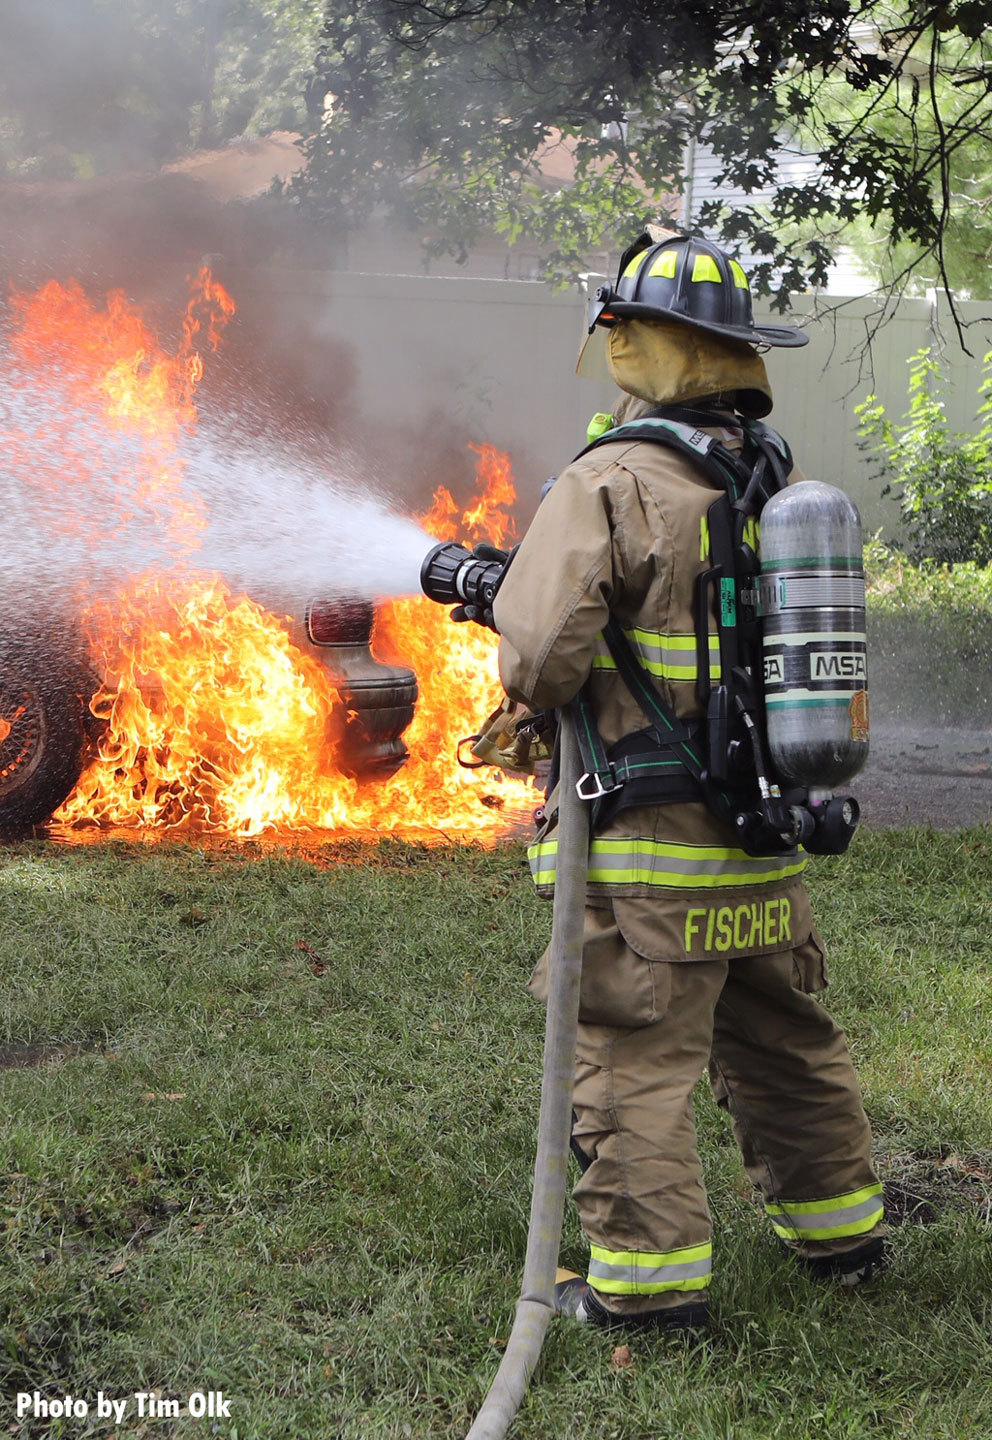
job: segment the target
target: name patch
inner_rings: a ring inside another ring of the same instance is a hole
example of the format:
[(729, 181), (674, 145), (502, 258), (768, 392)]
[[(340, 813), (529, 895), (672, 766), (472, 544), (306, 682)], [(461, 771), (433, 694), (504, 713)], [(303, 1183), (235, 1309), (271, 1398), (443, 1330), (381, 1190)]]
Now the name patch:
[(784, 949), (792, 947), (792, 907), (789, 898), (777, 897), (749, 901), (736, 905), (704, 906), (688, 908), (685, 919), (684, 946), (687, 955), (710, 955), (725, 954), (731, 950), (739, 952)]

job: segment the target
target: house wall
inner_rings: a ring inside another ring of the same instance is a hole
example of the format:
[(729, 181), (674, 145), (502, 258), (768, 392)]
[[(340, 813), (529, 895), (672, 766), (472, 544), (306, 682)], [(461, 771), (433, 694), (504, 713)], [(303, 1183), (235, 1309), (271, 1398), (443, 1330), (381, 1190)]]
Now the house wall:
[[(726, 163), (704, 142), (690, 140), (685, 156), (685, 186), (682, 199), (681, 219), (688, 229), (697, 230), (719, 240), (719, 226), (714, 237), (712, 227), (699, 227), (699, 217), (705, 206), (718, 202), (729, 210), (745, 211), (763, 208), (769, 213), (779, 187), (787, 186), (802, 188), (817, 185), (819, 160), (782, 137), (780, 150), (770, 158), (773, 178), (757, 190), (749, 191), (719, 179)], [(874, 283), (854, 249), (838, 244), (827, 275), (826, 292), (841, 297), (864, 294), (874, 289)], [(768, 257), (745, 248), (737, 251), (737, 257), (749, 275)]]

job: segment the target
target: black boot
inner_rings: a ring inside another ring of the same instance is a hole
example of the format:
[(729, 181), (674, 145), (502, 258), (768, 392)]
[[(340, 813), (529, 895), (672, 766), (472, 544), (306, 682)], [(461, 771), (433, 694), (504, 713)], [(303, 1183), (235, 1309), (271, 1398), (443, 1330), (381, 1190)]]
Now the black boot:
[(888, 1267), (889, 1259), (885, 1237), (877, 1236), (859, 1246), (845, 1252), (816, 1257), (809, 1257), (788, 1247), (790, 1253), (814, 1278), (832, 1281), (848, 1287), (867, 1283)]
[(631, 1314), (619, 1314), (609, 1311), (601, 1302), (593, 1289), (582, 1276), (559, 1270), (560, 1278), (554, 1289), (555, 1312), (577, 1321), (610, 1330), (617, 1329), (645, 1331), (687, 1332), (705, 1325), (710, 1317), (707, 1298), (678, 1306)]

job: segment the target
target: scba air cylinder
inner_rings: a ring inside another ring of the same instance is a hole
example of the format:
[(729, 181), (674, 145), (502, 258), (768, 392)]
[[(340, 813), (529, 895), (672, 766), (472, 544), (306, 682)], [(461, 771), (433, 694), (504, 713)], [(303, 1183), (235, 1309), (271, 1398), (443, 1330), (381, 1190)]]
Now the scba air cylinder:
[(774, 765), (785, 780), (812, 789), (832, 789), (850, 780), (865, 765), (869, 744), (864, 578), (860, 519), (854, 503), (838, 488), (815, 481), (801, 481), (780, 491), (767, 502), (761, 513), (761, 574), (759, 591), (762, 622), (764, 683), (768, 744)]

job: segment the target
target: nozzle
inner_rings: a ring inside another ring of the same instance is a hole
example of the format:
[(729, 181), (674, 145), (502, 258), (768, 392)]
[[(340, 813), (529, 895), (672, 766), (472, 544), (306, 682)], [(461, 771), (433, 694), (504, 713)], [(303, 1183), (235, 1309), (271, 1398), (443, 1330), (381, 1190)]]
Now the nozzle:
[(441, 604), (455, 604), (465, 601), (464, 591), (458, 584), (463, 571), (477, 562), (468, 550), (454, 542), (442, 542), (429, 551), (422, 564), (420, 575), (421, 588), (427, 597)]
[(468, 605), (491, 611), (492, 603), (506, 566), (506, 561), (481, 558), (454, 542), (442, 542), (429, 551), (421, 567), (420, 580), (422, 589), (428, 597), (440, 604)]

